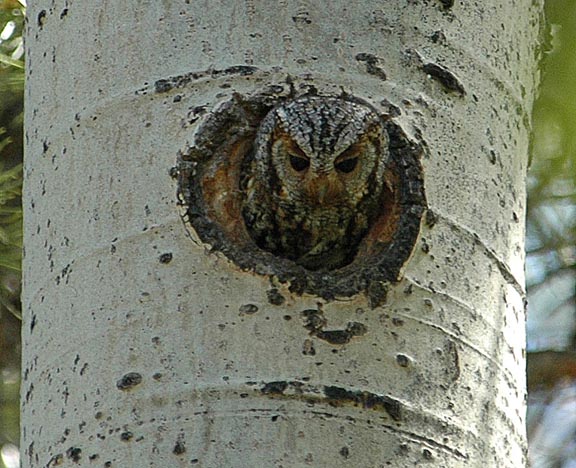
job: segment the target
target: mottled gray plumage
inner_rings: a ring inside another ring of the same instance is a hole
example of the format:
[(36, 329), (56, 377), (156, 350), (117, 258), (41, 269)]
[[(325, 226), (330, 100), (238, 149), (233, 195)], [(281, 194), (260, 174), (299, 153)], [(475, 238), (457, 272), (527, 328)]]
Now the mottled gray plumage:
[(249, 233), (259, 247), (282, 257), (290, 259), (311, 270), (325, 270), (338, 268), (350, 263), (357, 251), (358, 246), (378, 213), (384, 186), (383, 174), (388, 158), (388, 140), (380, 118), (369, 106), (340, 98), (309, 96), (284, 103), (269, 112), (262, 122), (258, 131), (253, 155), (244, 172), (243, 185), (245, 196), (242, 212)]

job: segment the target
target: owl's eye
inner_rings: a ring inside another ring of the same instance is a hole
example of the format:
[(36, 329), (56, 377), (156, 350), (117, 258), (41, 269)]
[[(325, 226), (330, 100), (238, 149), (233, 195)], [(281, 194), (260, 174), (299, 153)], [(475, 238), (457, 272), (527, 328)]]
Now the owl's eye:
[(300, 172), (301, 172), (308, 168), (310, 164), (310, 160), (307, 158), (299, 156), (292, 154), (289, 155), (289, 160), (292, 167), (295, 171)]
[(335, 163), (335, 166), (338, 171), (345, 173), (350, 173), (356, 168), (358, 161), (358, 157), (355, 157), (351, 158), (345, 159)]

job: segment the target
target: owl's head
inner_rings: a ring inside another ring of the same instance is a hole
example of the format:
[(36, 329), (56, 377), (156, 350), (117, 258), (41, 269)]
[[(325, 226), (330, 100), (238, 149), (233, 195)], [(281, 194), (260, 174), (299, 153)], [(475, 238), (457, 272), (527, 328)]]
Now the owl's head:
[(262, 121), (256, 144), (255, 160), (258, 170), (273, 170), (281, 198), (308, 203), (313, 206), (354, 206), (371, 191), (379, 188), (388, 156), (388, 139), (382, 120), (369, 105), (334, 97), (309, 96), (287, 102), (272, 110)]

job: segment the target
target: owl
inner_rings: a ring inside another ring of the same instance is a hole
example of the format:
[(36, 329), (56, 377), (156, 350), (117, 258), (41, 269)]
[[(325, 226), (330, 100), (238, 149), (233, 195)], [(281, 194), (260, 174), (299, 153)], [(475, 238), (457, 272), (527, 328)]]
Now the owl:
[(378, 215), (384, 187), (384, 172), (389, 158), (388, 139), (382, 120), (368, 105), (338, 97), (307, 96), (283, 103), (270, 111), (261, 122), (256, 135), (254, 149), (245, 164), (242, 183), (243, 193), (242, 214), (248, 233), (259, 248), (293, 261), (309, 270), (331, 270), (340, 268), (350, 263), (357, 253), (359, 245)]

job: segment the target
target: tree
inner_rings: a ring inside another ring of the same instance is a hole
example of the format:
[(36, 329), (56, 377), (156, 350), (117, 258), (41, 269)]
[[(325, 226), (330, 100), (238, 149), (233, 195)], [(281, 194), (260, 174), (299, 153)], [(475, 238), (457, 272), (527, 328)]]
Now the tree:
[[(281, 1), (274, 10), (264, 2), (230, 2), (206, 6), (125, 2), (101, 5), (36, 2), (29, 6), (26, 131), (23, 333), (22, 443), (24, 467), (103, 463), (107, 466), (403, 466), (427, 463), (437, 466), (522, 466), (524, 462), (524, 311), (523, 242), (526, 168), (541, 2), (483, 2), (481, 6), (446, 1), (367, 3), (355, 7), (343, 2), (303, 6)], [(347, 97), (385, 115), (396, 166), (387, 174), (391, 195), (384, 220), (400, 230), (397, 220), (416, 220), (415, 245), (408, 248), (393, 230), (384, 254), (368, 243), (376, 228), (376, 241), (389, 234), (379, 223), (371, 230), (359, 251), (383, 258), (374, 280), (361, 275), (363, 263), (354, 259), (355, 284), (346, 283), (346, 268), (326, 272), (327, 282), (314, 273), (232, 238), (244, 229), (231, 185), (250, 151), (251, 122), (280, 101), (310, 95)], [(424, 199), (410, 199), (424, 188), (426, 213), (406, 213)], [(196, 178), (196, 163), (222, 177)], [(421, 173), (402, 168), (410, 158), (419, 158)], [(201, 220), (227, 225), (217, 232)], [(178, 207), (176, 191), (187, 206)]]

